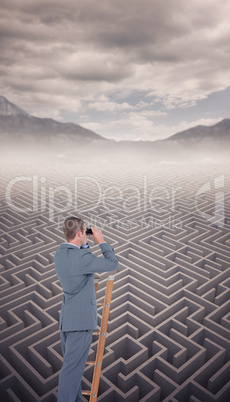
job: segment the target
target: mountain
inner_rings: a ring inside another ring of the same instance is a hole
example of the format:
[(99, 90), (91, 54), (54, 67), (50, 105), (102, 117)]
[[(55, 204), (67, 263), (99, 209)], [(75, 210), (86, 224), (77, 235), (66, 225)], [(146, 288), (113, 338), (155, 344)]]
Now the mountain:
[(163, 140), (149, 141), (116, 141), (107, 139), (74, 123), (61, 123), (49, 118), (40, 118), (30, 115), (9, 101), (1, 95), (0, 100), (0, 138), (1, 142), (0, 159), (6, 161), (10, 159), (14, 161), (30, 157), (31, 162), (36, 158), (52, 160), (56, 161), (59, 157), (65, 162), (75, 162), (77, 158), (85, 163), (95, 161), (119, 162), (124, 160), (128, 163), (203, 163), (229, 163), (230, 135), (230, 119), (225, 119), (212, 126), (197, 126), (175, 134)]
[(107, 141), (103, 137), (97, 134), (92, 131), (88, 130), (77, 124), (71, 123), (62, 123), (49, 118), (40, 118), (30, 115), (17, 106), (8, 101), (5, 97), (1, 96), (0, 99), (0, 136), (4, 141), (6, 143), (13, 141), (25, 142), (28, 141), (33, 142), (33, 140), (39, 143), (54, 143), (57, 141), (62, 143), (68, 139), (70, 142), (81, 141), (86, 142), (96, 140), (102, 140)]
[(212, 126), (207, 126), (199, 125), (183, 131), (175, 134), (163, 140), (164, 142), (171, 141), (180, 143), (186, 145), (186, 143), (189, 145), (201, 143), (205, 141), (211, 141), (218, 142), (222, 143), (226, 141), (229, 142), (230, 140), (230, 119), (225, 119)]
[(16, 116), (20, 115), (24, 116), (28, 116), (28, 113), (27, 113), (23, 110), (17, 106), (7, 100), (4, 96), (0, 96), (0, 115), (3, 116)]

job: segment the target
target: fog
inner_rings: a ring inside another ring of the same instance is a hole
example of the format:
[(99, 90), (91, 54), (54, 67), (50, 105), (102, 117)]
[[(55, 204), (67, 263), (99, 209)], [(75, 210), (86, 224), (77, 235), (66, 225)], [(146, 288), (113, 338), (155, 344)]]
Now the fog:
[(121, 142), (97, 140), (89, 141), (74, 141), (59, 139), (51, 139), (49, 142), (41, 140), (34, 142), (34, 138), (29, 141), (10, 140), (10, 142), (2, 139), (0, 153), (1, 163), (20, 164), (35, 162), (40, 163), (50, 162), (55, 163), (73, 163), (80, 162), (84, 164), (93, 163), (102, 163), (107, 164), (112, 163), (127, 164), (133, 164), (136, 168), (141, 164), (147, 164), (151, 163), (162, 164), (203, 164), (207, 163), (214, 164), (229, 164), (229, 149), (228, 144), (224, 145), (217, 142), (185, 146), (174, 141), (143, 142), (125, 141)]

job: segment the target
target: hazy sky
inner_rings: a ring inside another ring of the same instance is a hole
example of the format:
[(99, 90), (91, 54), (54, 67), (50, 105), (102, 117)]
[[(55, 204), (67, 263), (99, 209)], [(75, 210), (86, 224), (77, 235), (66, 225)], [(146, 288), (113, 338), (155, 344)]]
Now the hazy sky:
[(93, 0), (0, 0), (0, 70), (1, 94), (27, 111), (39, 117), (51, 117), (60, 121), (71, 121), (79, 124), (109, 138), (126, 139), (148, 139), (153, 140), (167, 137), (174, 133), (198, 124), (212, 125), (224, 118), (229, 117), (230, 91), (230, 0), (101, 0), (97, 1)]

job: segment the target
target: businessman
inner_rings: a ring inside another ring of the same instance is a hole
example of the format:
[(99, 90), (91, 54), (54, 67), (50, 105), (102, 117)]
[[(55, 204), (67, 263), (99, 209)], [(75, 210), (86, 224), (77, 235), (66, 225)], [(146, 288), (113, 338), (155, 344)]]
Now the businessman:
[(97, 305), (94, 284), (94, 273), (98, 273), (117, 270), (118, 263), (112, 247), (104, 241), (103, 234), (98, 228), (92, 227), (92, 237), (99, 245), (104, 257), (96, 257), (90, 251), (87, 244), (88, 237), (84, 221), (76, 217), (72, 216), (64, 220), (63, 229), (67, 242), (60, 245), (54, 256), (55, 269), (63, 290), (63, 298), (61, 307), (60, 322), (60, 334), (63, 357), (63, 365), (59, 376), (58, 393), (58, 402), (81, 402), (81, 381), (92, 339), (92, 334), (93, 330), (97, 329)]

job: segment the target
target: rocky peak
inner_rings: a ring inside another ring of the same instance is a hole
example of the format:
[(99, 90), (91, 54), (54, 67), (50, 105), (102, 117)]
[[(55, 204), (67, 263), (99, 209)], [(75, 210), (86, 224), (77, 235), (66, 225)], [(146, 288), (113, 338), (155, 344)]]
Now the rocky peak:
[(4, 96), (0, 96), (0, 115), (3, 116), (16, 116), (21, 115), (28, 116), (28, 113), (27, 113), (23, 110), (17, 106), (7, 100)]

